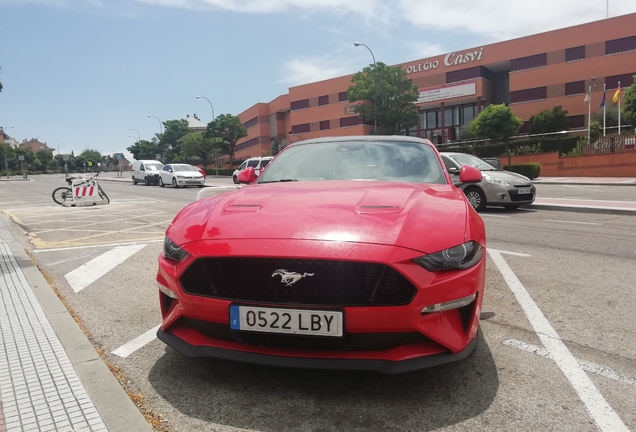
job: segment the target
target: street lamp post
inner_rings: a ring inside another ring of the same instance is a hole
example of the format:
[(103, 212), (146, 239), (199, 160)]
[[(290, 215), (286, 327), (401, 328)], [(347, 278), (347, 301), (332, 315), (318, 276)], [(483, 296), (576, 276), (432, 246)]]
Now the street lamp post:
[(207, 100), (211, 107), (212, 113), (212, 121), (214, 121), (215, 120), (214, 109), (212, 102), (207, 98), (203, 96), (197, 96), (194, 98), (199, 99), (203, 99)]
[(149, 118), (151, 117), (157, 119), (160, 125), (160, 133), (162, 136), (163, 132), (163, 125), (161, 121), (158, 117), (151, 115), (146, 116)]
[[(363, 46), (369, 51), (372, 57), (374, 70), (376, 69), (377, 63), (376, 65), (376, 60), (373, 52), (372, 51), (366, 44), (358, 42), (354, 42), (354, 46), (356, 47)], [(377, 112), (375, 112), (375, 104), (374, 107), (374, 114), (376, 114), (374, 117), (374, 131), (377, 135)]]
[[(8, 163), (7, 158), (7, 151), (4, 151), (4, 157), (5, 167), (7, 179), (9, 179)], [(7, 126), (9, 127), (4, 127), (0, 128), (3, 132), (10, 128), (15, 128), (11, 126)]]
[(137, 132), (138, 137), (138, 141), (141, 141), (140, 134), (138, 130), (134, 128), (130, 128), (127, 130), (132, 130)]

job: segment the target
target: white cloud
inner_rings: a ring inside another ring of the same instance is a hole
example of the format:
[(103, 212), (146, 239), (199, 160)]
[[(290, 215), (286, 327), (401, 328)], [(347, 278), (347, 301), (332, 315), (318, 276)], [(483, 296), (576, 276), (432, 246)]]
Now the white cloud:
[[(606, 18), (605, 1), (595, 0), (518, 0), (506, 2), (499, 0), (456, 0), (452, 1), (424, 0), (400, 0), (399, 8), (403, 19), (416, 25), (430, 29), (435, 28), (442, 30), (460, 30), (470, 33), (488, 36), (494, 40), (501, 40), (543, 32)], [(636, 12), (636, 2), (635, 1), (610, 2), (610, 16), (614, 16)]]
[(406, 43), (412, 57), (417, 58), (423, 58), (432, 57), (437, 55), (442, 54), (447, 52), (442, 45), (436, 43), (432, 43), (424, 41), (411, 41)]
[(345, 75), (349, 72), (347, 68), (335, 65), (327, 59), (323, 58), (306, 58), (304, 59), (295, 59), (283, 62), (281, 69), (281, 78), (278, 82), (293, 86), (300, 85), (314, 82)]

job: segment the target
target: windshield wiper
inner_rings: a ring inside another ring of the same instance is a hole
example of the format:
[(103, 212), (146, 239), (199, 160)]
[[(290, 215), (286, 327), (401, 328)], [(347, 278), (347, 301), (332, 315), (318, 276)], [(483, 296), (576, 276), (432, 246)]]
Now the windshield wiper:
[(281, 179), (279, 180), (268, 181), (258, 182), (261, 184), (269, 183), (282, 182), (295, 182), (299, 180), (295, 179)]

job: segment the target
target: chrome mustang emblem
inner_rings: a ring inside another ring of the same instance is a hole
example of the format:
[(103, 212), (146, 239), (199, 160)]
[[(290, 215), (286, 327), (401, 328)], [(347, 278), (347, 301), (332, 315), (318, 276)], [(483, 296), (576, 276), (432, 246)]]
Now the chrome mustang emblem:
[(281, 276), (281, 282), (285, 284), (286, 286), (290, 286), (297, 282), (301, 279), (305, 277), (312, 276), (315, 274), (313, 273), (305, 273), (301, 274), (296, 272), (291, 272), (284, 269), (278, 269), (273, 272), (272, 277)]

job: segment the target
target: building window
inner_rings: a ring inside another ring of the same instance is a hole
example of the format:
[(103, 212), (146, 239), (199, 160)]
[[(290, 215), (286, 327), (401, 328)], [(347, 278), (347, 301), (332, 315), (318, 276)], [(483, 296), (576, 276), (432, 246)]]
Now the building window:
[(469, 124), (475, 119), (476, 115), (476, 111), (477, 109), (476, 104), (470, 104), (466, 105), (462, 106), (461, 114), (462, 116), (460, 125), (465, 125)]
[(586, 126), (585, 119), (585, 115), (578, 115), (574, 116), (570, 116), (568, 117), (569, 121), (569, 129), (576, 129), (583, 128)]
[(636, 36), (629, 37), (607, 41), (606, 40), (605, 47), (605, 54), (607, 55), (625, 52), (629, 51), (636, 50)]
[(328, 120), (323, 120), (325, 121), (320, 121), (319, 127), (321, 131), (330, 129), (330, 121)]
[(633, 76), (636, 72), (632, 73), (607, 77), (605, 78), (606, 90), (615, 89), (618, 87), (618, 82), (620, 82), (621, 88), (627, 88), (633, 84)]
[(299, 134), (306, 133), (310, 132), (310, 127), (311, 129), (310, 123), (304, 123), (306, 124), (293, 125), (291, 129), (291, 134)]
[(547, 87), (537, 87), (539, 88), (534, 88), (515, 91), (510, 92), (510, 97), (511, 103), (517, 103), (533, 101), (547, 99)]
[(248, 129), (258, 124), (258, 117), (254, 117), (256, 118), (251, 119), (244, 123), (243, 124), (246, 129)]
[(348, 101), (348, 93), (346, 92), (341, 92), (338, 94), (338, 98), (339, 102), (344, 102)]
[(444, 126), (452, 126), (456, 123), (453, 122), (453, 112), (452, 107), (449, 107), (444, 109)]
[(328, 105), (329, 103), (329, 96), (327, 95), (323, 96), (320, 96), (318, 100), (318, 104), (319, 106)]
[(420, 111), (419, 113), (419, 117), (420, 129), (427, 129), (426, 116), (426, 111)]
[(300, 100), (291, 102), (290, 107), (291, 111), (305, 109), (309, 108), (309, 99), (303, 99), (305, 100)]
[(354, 117), (348, 117), (340, 118), (340, 128), (355, 126), (363, 124), (363, 120), (360, 116), (356, 116)]
[(236, 151), (241, 151), (259, 144), (259, 139), (260, 138), (256, 137), (254, 138), (249, 140), (236, 146)]
[(478, 66), (459, 70), (446, 73), (446, 83), (450, 83), (460, 81), (468, 80), (476, 78), (483, 78), (492, 81), (492, 72), (488, 69), (482, 66)]
[(439, 114), (440, 114), (439, 110), (430, 110), (426, 112), (426, 119), (427, 129), (431, 129), (436, 128), (440, 126), (439, 121)]
[(545, 67), (547, 64), (547, 53), (540, 54), (516, 59), (511, 60), (511, 72), (542, 67)]
[(565, 57), (565, 61), (567, 62), (585, 59), (586, 54), (585, 51), (585, 46), (578, 46), (580, 47), (575, 47), (567, 49), (566, 48)]
[(574, 82), (570, 82), (565, 84), (565, 95), (567, 96), (581, 94), (585, 93), (585, 81), (578, 81)]

